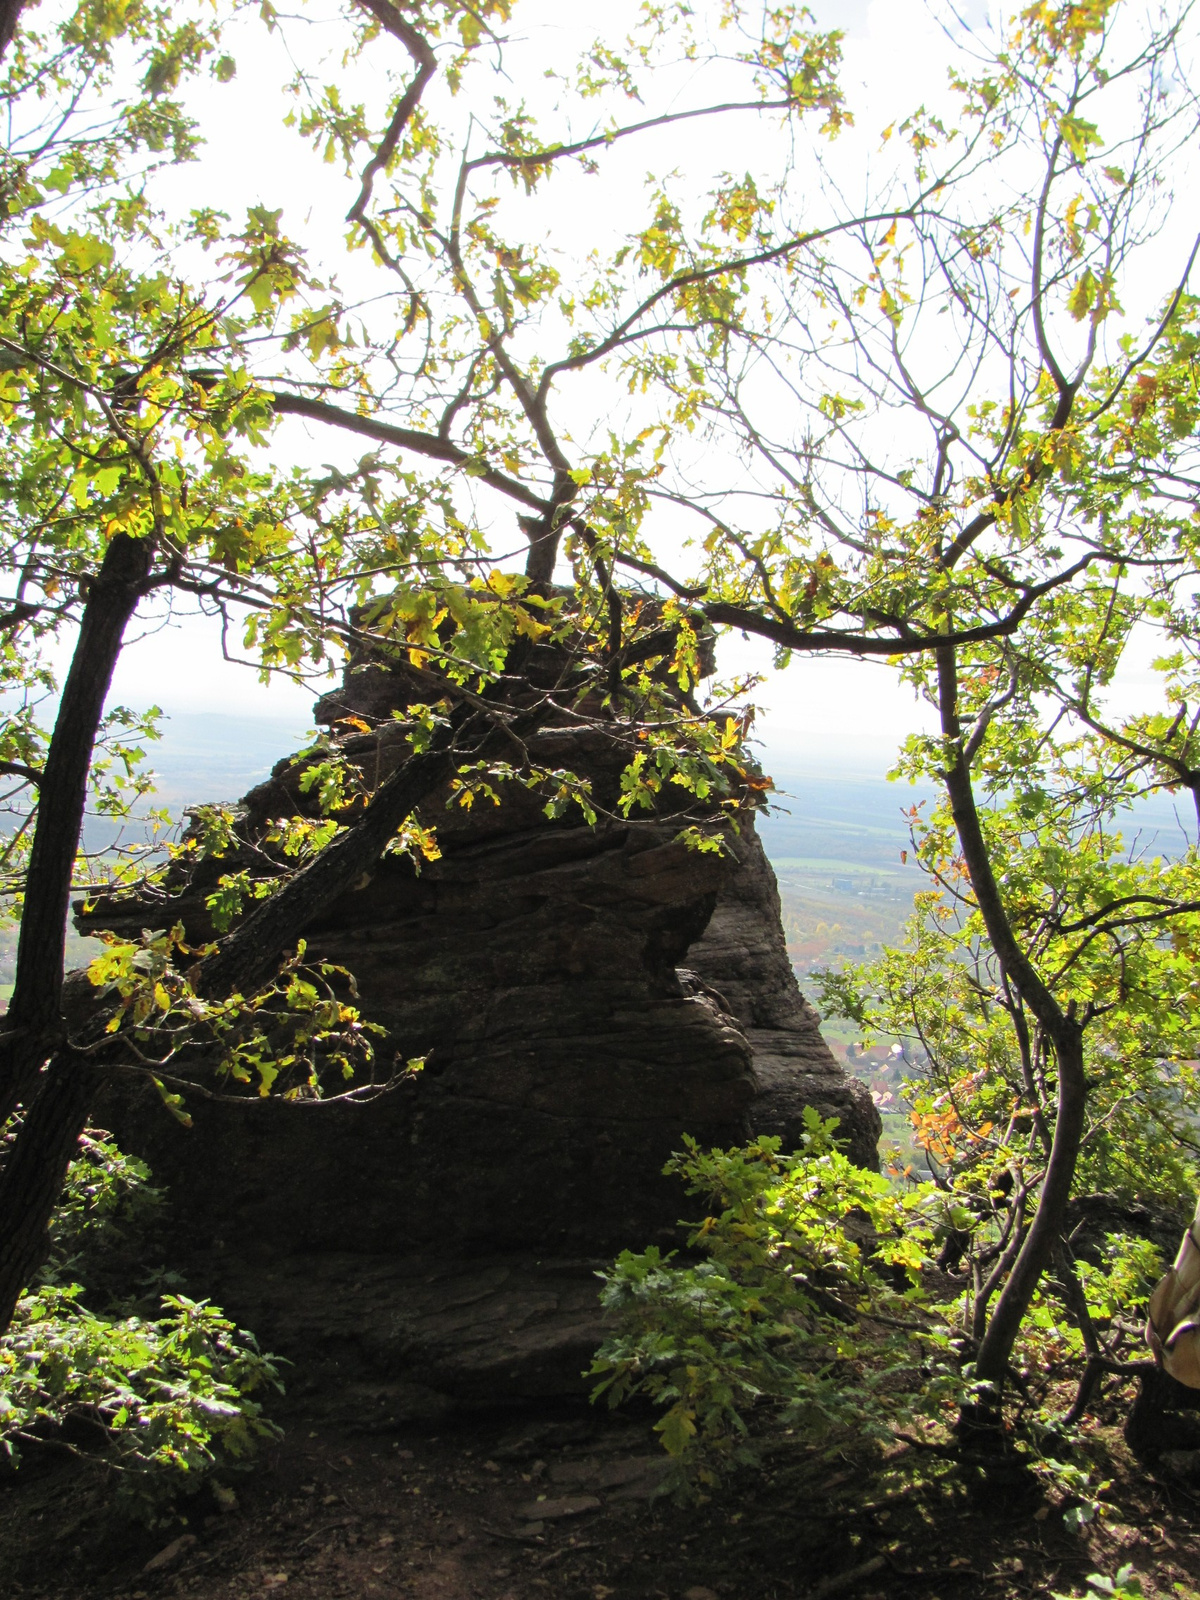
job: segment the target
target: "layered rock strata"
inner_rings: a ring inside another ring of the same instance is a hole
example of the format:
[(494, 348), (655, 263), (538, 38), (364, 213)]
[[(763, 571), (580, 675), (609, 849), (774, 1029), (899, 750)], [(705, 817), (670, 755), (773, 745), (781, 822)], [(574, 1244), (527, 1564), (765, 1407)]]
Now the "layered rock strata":
[[(437, 827), (442, 856), (417, 870), (407, 857), (385, 857), (369, 879), (305, 931), (310, 954), (354, 971), (365, 1015), (385, 1029), (384, 1059), (427, 1058), (418, 1076), (375, 1100), (327, 1105), (261, 1101), (233, 1104), (194, 1099), (192, 1129), (178, 1128), (149, 1100), (115, 1103), (107, 1114), (170, 1190), (181, 1230), (198, 1251), (221, 1246), (273, 1256), (296, 1251), (474, 1255), (500, 1250), (594, 1257), (626, 1245), (671, 1241), (688, 1202), (661, 1166), (687, 1133), (707, 1144), (732, 1144), (757, 1131), (796, 1141), (805, 1104), (837, 1117), (855, 1160), (873, 1166), (880, 1122), (865, 1089), (837, 1067), (787, 962), (774, 878), (748, 814), (723, 855), (686, 849), (675, 822), (547, 822), (539, 797), (508, 783), (499, 805), (447, 806), (448, 794), (434, 798), (421, 815)], [(611, 801), (626, 755), (596, 731), (557, 728), (530, 741), (535, 761), (586, 773)], [(196, 940), (211, 933), (205, 902), (211, 879), (202, 872), (163, 906), (116, 902), (98, 906), (85, 924), (131, 930), (178, 919)], [(381, 718), (406, 702), (399, 675), (369, 666), (319, 708), (325, 718)], [(285, 762), (240, 805), (238, 828), (244, 838), (260, 836), (268, 819), (303, 807), (296, 768)], [(407, 751), (400, 725), (386, 723), (341, 739), (342, 751), (378, 782)]]

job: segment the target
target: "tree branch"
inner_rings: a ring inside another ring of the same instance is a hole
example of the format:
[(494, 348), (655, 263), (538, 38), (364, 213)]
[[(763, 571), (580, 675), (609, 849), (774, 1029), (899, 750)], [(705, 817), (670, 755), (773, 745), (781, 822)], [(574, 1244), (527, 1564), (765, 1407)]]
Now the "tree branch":
[(18, 762), (0, 761), (0, 774), (16, 776), (38, 787), (42, 781), (43, 772)]
[(364, 417), (327, 402), (314, 400), (305, 396), (263, 391), (264, 397), (275, 412), (306, 417), (383, 443), (387, 443), (463, 468), (471, 475), (513, 499), (544, 514), (551, 503), (519, 481), (489, 467), (478, 457), (436, 435), (383, 422), (371, 417)]

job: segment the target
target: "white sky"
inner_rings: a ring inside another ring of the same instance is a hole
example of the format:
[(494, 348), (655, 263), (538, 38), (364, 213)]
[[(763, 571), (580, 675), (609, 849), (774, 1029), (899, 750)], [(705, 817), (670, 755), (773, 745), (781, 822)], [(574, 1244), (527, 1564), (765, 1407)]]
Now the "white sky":
[[(187, 206), (213, 204), (236, 216), (249, 204), (285, 205), (285, 228), (305, 219), (311, 229), (340, 236), (351, 190), (340, 168), (305, 159), (295, 134), (281, 125), (291, 103), (278, 92), (284, 73), (276, 50), (264, 44), (259, 24), (247, 21), (233, 47), (240, 71), (233, 85), (203, 87), (196, 102), (209, 142), (200, 162), (174, 179)], [(883, 771), (906, 733), (931, 726), (928, 714), (886, 665), (810, 657), (771, 677), (756, 696), (766, 710), (757, 730), (770, 750), (785, 752), (793, 765)], [(947, 37), (924, 0), (810, 0), (821, 24), (846, 29), (844, 87), (859, 124), (842, 146), (847, 172), (873, 159), (880, 130), (923, 98), (932, 105), (943, 91)], [(253, 669), (222, 663), (215, 622), (195, 617), (147, 626), (121, 658), (111, 700), (140, 707), (158, 702), (168, 713), (205, 711), (307, 722), (314, 691), (280, 680), (261, 686)], [(597, 25), (591, 8), (555, 0), (518, 0), (515, 24), (547, 62), (563, 61), (590, 39)], [(732, 170), (755, 167), (754, 119), (724, 121), (719, 134), (722, 163)], [(733, 640), (722, 655), (721, 671), (769, 666), (769, 651)], [(672, 148), (671, 161), (681, 167), (702, 147), (705, 135), (692, 130)], [(1121, 693), (1141, 701), (1150, 677), (1145, 661), (1128, 674)], [(290, 423), (279, 446), (311, 457), (312, 451), (302, 425)], [(603, 10), (606, 31), (637, 6), (628, 0), (613, 0)], [(961, 0), (958, 13), (977, 25), (985, 18), (987, 0)], [(641, 150), (630, 158), (639, 180), (650, 161)], [(337, 446), (322, 436), (318, 449), (331, 455)]]

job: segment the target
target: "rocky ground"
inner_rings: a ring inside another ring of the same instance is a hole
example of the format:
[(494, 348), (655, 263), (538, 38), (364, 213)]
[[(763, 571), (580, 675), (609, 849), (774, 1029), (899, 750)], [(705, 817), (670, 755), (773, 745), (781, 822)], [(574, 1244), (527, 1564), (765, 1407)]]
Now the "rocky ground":
[(338, 1423), (336, 1395), (287, 1402), (284, 1439), (253, 1471), (203, 1491), (152, 1530), (136, 1523), (114, 1503), (112, 1481), (60, 1453), (29, 1457), (19, 1473), (0, 1480), (0, 1592), (10, 1600), (159, 1600), (172, 1595), (204, 1600), (333, 1600), (348, 1596), (387, 1600), (716, 1600), (820, 1600), (843, 1593), (861, 1600), (1011, 1600), (1083, 1593), (1087, 1576), (1133, 1565), (1149, 1595), (1195, 1600), (1200, 1572), (1200, 1498), (1186, 1486), (1149, 1480), (1128, 1456), (1114, 1427), (1103, 1430), (1114, 1472), (1102, 1517), (1076, 1531), (1063, 1518), (1068, 1504), (1029, 1486), (1007, 1493), (970, 1486), (955, 1465), (900, 1444), (885, 1456), (817, 1458), (784, 1435), (763, 1440), (764, 1464), (691, 1506), (662, 1495), (664, 1461), (648, 1417), (614, 1415), (582, 1405), (528, 1406), (519, 1412), (463, 1413), (423, 1425), (365, 1421), (354, 1396), (355, 1424)]

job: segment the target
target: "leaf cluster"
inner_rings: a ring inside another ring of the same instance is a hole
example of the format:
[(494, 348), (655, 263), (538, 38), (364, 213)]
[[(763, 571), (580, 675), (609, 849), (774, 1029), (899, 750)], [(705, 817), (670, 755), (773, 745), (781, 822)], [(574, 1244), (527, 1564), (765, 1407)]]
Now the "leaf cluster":
[(625, 1251), (604, 1277), (603, 1304), (613, 1327), (593, 1362), (594, 1396), (614, 1405), (643, 1394), (664, 1412), (655, 1426), (685, 1481), (711, 1482), (725, 1466), (755, 1459), (748, 1423), (756, 1407), (767, 1406), (781, 1423), (822, 1448), (838, 1448), (849, 1436), (886, 1438), (892, 1428), (917, 1415), (936, 1418), (961, 1395), (948, 1330), (921, 1285), (921, 1272), (946, 1210), (933, 1186), (904, 1193), (848, 1161), (833, 1139), (836, 1120), (824, 1122), (810, 1106), (802, 1150), (782, 1156), (779, 1139), (762, 1139), (743, 1150), (703, 1151), (691, 1139), (667, 1167), (714, 1208), (690, 1229), (684, 1257)]

